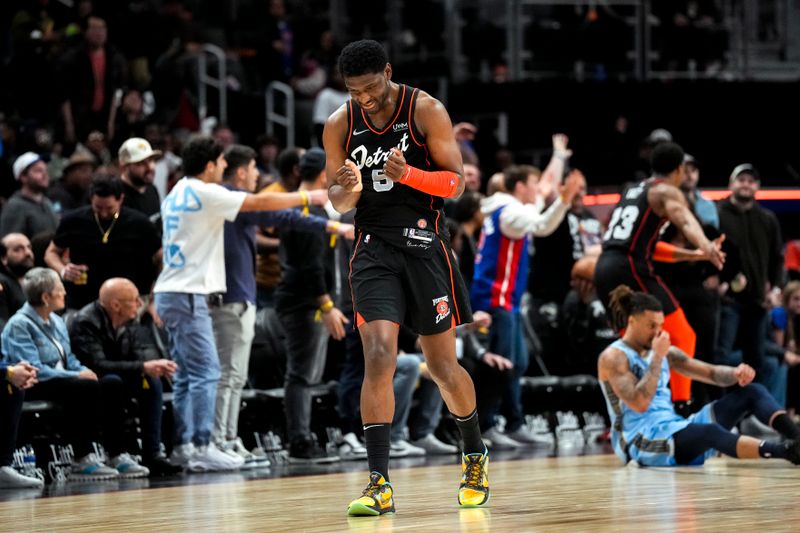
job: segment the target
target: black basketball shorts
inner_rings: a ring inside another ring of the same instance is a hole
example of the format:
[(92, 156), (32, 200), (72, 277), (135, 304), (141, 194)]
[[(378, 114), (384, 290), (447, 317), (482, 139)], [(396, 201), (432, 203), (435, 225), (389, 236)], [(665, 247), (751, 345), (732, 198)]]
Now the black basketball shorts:
[(360, 233), (356, 242), (350, 264), (350, 278), (356, 322), (356, 326), (375, 320), (385, 320), (407, 325), (420, 335), (431, 335), (444, 332), (458, 325), (471, 322), (472, 318), (469, 296), (454, 257), (446, 244), (438, 238), (434, 240), (426, 258), (410, 254), (372, 234)]
[(609, 293), (619, 285), (624, 284), (628, 286), (633, 290), (650, 294), (657, 298), (662, 305), (665, 316), (670, 314), (680, 307), (679, 303), (662, 279), (653, 272), (652, 267), (645, 261), (632, 258), (626, 254), (613, 251), (604, 251), (600, 256), (596, 266), (594, 279), (598, 296), (605, 307), (609, 309)]

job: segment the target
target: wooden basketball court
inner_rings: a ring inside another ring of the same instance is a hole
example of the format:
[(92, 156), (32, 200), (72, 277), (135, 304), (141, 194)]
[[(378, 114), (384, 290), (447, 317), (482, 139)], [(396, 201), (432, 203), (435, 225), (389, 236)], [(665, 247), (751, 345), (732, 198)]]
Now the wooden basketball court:
[(193, 484), (191, 475), (182, 486), (59, 497), (22, 499), (0, 503), (1, 531), (159, 532), (163, 531), (224, 532), (288, 531), (325, 533), (339, 531), (385, 532), (404, 531), (426, 532), (553, 531), (717, 531), (737, 529), (741, 531), (795, 531), (800, 520), (800, 470), (782, 461), (739, 461), (716, 458), (700, 468), (653, 469), (622, 467), (611, 454), (492, 462), (489, 468), (493, 495), (487, 508), (459, 509), (455, 500), (459, 471), (456, 465), (394, 469), (391, 473), (396, 496), (397, 514), (374, 518), (348, 518), (345, 514), (346, 504), (360, 493), (366, 482), (366, 473), (358, 472), (251, 480), (244, 479), (208, 484)]

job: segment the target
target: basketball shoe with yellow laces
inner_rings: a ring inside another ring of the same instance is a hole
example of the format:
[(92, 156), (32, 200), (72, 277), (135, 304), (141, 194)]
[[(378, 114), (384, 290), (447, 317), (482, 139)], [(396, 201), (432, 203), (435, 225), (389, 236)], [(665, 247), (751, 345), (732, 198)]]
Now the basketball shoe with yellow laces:
[(393, 488), (379, 472), (372, 472), (370, 475), (370, 481), (368, 485), (364, 490), (361, 497), (353, 501), (349, 504), (347, 512), (349, 516), (376, 516), (388, 513), (395, 513), (395, 507), (393, 501)]
[(488, 475), (488, 464), (489, 460), (487, 448), (483, 453), (475, 453), (467, 455), (462, 455), (462, 475), (458, 495), (458, 502), (463, 507), (469, 508), (482, 506), (488, 502), (490, 497), (490, 493)]

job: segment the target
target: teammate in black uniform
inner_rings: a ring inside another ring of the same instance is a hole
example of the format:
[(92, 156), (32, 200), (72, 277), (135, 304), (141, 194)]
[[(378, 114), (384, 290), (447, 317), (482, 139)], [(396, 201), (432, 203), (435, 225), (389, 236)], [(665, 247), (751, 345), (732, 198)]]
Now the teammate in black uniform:
[(349, 44), (340, 55), (339, 68), (352, 99), (328, 119), (322, 136), (326, 152), (330, 200), (340, 213), (356, 208), (355, 223), (358, 232), (351, 262), (351, 283), (356, 321), (364, 345), (365, 371), (361, 397), (361, 410), (371, 478), (362, 496), (349, 504), (349, 515), (377, 515), (394, 511), (391, 486), (388, 482), (390, 427), (394, 409), (392, 381), (396, 363), (398, 326), (405, 322), (417, 332), (430, 371), (458, 425), (463, 439), (462, 477), (457, 500), (461, 506), (479, 506), (489, 501), (488, 456), (479, 431), (474, 388), (469, 376), (456, 361), (454, 327), (472, 320), (468, 295), (451, 251), (442, 209), (444, 198), (457, 198), (464, 190), (462, 161), (448, 114), (441, 103), (421, 90), (392, 82), (392, 70), (381, 44), (366, 39)]
[[(654, 273), (653, 260), (672, 262), (690, 260), (708, 260), (718, 268), (722, 268), (725, 256), (720, 247), (725, 235), (711, 242), (706, 238), (700, 225), (688, 207), (685, 197), (679, 188), (685, 177), (683, 150), (676, 143), (667, 142), (657, 145), (652, 154), (653, 177), (643, 181), (625, 191), (614, 211), (604, 236), (603, 251), (598, 260), (595, 271), (595, 282), (598, 294), (607, 310), (609, 305), (609, 293), (619, 285), (623, 284), (657, 297), (665, 313), (664, 328), (669, 334), (673, 344), (694, 358), (696, 336), (677, 300), (658, 275)], [(698, 250), (690, 250), (679, 248), (658, 240), (663, 226), (669, 220)], [(691, 396), (691, 379), (672, 372), (671, 383), (673, 403), (688, 402)]]

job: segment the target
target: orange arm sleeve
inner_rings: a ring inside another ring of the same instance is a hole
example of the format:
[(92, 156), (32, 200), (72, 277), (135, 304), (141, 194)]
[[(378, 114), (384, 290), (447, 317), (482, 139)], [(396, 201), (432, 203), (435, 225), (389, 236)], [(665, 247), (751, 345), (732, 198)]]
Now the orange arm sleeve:
[(456, 191), (458, 187), (458, 176), (455, 172), (449, 171), (426, 171), (407, 165), (406, 170), (402, 178), (398, 182), (428, 194), (445, 198), (451, 197)]
[(673, 245), (664, 241), (657, 241), (653, 255), (653, 260), (660, 262), (675, 263), (676, 261), (674, 254), (676, 247)]

